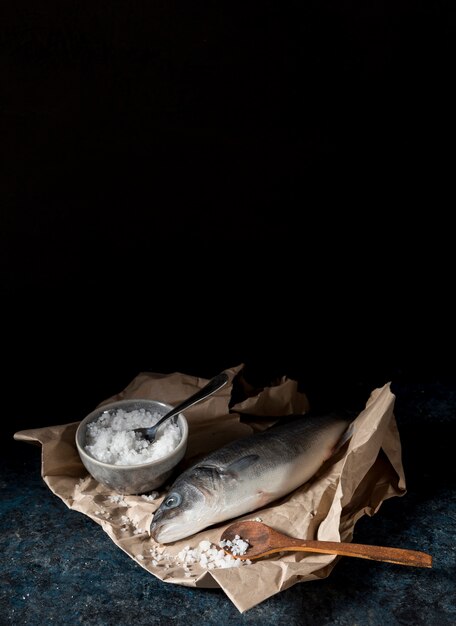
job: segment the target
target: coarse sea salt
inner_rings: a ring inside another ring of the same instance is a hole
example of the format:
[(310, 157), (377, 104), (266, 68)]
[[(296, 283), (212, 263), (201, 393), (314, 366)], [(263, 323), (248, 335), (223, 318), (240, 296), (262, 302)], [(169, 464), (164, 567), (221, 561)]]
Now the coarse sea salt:
[(239, 567), (247, 564), (251, 564), (251, 560), (242, 560), (225, 553), (224, 548), (228, 548), (233, 555), (244, 555), (250, 544), (237, 536), (232, 542), (228, 542), (220, 541), (218, 547), (206, 540), (201, 541), (196, 548), (186, 547), (178, 553), (177, 558), (184, 566), (184, 570), (190, 572), (191, 565), (198, 564), (203, 568), (209, 570), (220, 568), (224, 568)]
[(248, 540), (242, 539), (239, 535), (235, 535), (234, 540), (220, 540), (219, 544), (222, 548), (226, 549), (235, 556), (240, 556), (245, 555), (250, 545)]
[[(251, 560), (235, 558), (226, 552), (222, 547), (222, 542), (216, 545), (207, 540), (199, 541), (198, 547), (193, 548), (189, 545), (185, 546), (176, 556), (172, 556), (164, 547), (154, 546), (150, 551), (153, 567), (163, 567), (168, 570), (171, 567), (181, 566), (183, 568), (185, 577), (194, 577), (199, 574), (192, 569), (198, 566), (203, 569), (210, 570), (222, 568), (228, 568), (239, 567), (252, 564)], [(242, 540), (239, 536), (233, 540), (232, 545), (237, 545), (239, 550), (240, 555), (244, 554), (249, 545), (248, 541)]]
[(181, 434), (178, 424), (171, 421), (167, 423), (160, 429), (154, 442), (150, 442), (139, 434), (134, 432), (134, 429), (153, 426), (160, 419), (161, 415), (142, 409), (128, 411), (118, 409), (111, 412), (107, 411), (87, 426), (86, 444), (85, 449), (88, 453), (101, 462), (117, 465), (137, 465), (160, 459), (171, 453), (180, 442)]

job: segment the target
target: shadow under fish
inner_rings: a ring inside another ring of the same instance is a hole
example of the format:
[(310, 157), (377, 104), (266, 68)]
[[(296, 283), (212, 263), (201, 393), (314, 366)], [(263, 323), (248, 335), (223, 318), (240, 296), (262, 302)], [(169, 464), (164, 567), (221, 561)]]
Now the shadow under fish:
[(347, 413), (331, 413), (322, 415), (307, 414), (283, 418), (266, 430), (232, 442), (208, 454), (177, 477), (154, 516), (150, 529), (151, 537), (160, 543), (170, 543), (194, 534), (210, 526), (254, 511), (290, 493), (312, 478), (323, 464), (344, 444), (351, 435), (350, 425), (355, 415)]

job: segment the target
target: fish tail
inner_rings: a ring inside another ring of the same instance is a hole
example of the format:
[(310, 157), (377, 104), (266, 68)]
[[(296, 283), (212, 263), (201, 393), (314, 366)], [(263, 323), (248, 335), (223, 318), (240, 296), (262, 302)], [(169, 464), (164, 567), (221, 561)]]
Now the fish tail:
[(334, 448), (334, 453), (340, 450), (346, 442), (350, 440), (353, 435), (354, 429), (354, 421), (351, 421)]

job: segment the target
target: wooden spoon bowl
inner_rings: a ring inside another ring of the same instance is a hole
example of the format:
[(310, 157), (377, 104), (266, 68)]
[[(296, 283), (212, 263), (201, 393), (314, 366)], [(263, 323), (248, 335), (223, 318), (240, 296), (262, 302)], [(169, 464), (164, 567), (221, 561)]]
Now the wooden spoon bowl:
[[(231, 555), (235, 558), (254, 560), (261, 558), (277, 552), (290, 551), (298, 551), (339, 555), (373, 560), (418, 567), (432, 567), (432, 556), (423, 552), (396, 548), (349, 543), (298, 539), (276, 531), (264, 523), (253, 521), (242, 521), (231, 524), (222, 534), (221, 539), (232, 541), (238, 536), (249, 543), (249, 547), (244, 555)], [(229, 549), (225, 548), (226, 553), (232, 554)]]

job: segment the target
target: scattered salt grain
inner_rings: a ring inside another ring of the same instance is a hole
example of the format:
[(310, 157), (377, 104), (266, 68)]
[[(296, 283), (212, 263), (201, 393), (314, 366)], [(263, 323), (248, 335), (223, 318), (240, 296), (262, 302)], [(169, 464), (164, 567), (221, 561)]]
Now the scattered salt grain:
[(112, 503), (117, 504), (121, 504), (126, 506), (125, 500), (124, 499), (122, 495), (112, 495), (108, 496), (108, 498)]
[[(195, 564), (199, 565), (204, 569), (212, 570), (218, 568), (224, 568), (239, 567), (248, 564), (252, 561), (236, 559), (233, 556), (226, 554), (220, 543), (220, 548), (208, 541), (201, 541), (196, 549), (187, 546), (177, 554), (177, 561), (181, 563), (187, 572), (191, 571), (191, 566)], [(247, 547), (249, 543), (243, 542)], [(244, 552), (239, 552), (239, 554), (244, 554)]]
[(144, 409), (128, 411), (118, 409), (112, 412), (106, 411), (96, 420), (87, 425), (87, 442), (85, 448), (88, 453), (98, 460), (107, 463), (117, 465), (136, 465), (160, 459), (169, 454), (176, 448), (181, 438), (179, 426), (171, 421), (161, 428), (154, 442), (150, 442), (139, 434), (134, 432), (134, 429), (153, 426), (161, 417), (159, 413), (152, 413)]
[(155, 491), (154, 491), (147, 495), (144, 494), (140, 497), (143, 499), (147, 501), (151, 502), (155, 500), (159, 497), (159, 493)]
[(231, 554), (227, 554), (225, 550), (229, 551), (240, 556), (245, 554), (250, 544), (247, 540), (241, 538), (237, 535), (231, 542), (221, 541), (216, 545), (207, 540), (200, 541), (196, 549), (187, 544), (178, 554), (174, 556), (163, 546), (157, 545), (150, 548), (151, 564), (155, 567), (163, 567), (167, 569), (178, 566), (182, 567), (185, 577), (197, 576), (197, 572), (193, 573), (193, 567), (200, 567), (204, 569), (211, 570), (219, 568), (240, 567), (253, 564), (250, 559), (241, 559), (235, 558)]
[(219, 543), (220, 547), (227, 549), (231, 553), (236, 556), (241, 556), (245, 554), (250, 545), (247, 539), (242, 539), (239, 535), (235, 535), (234, 540), (221, 540)]

